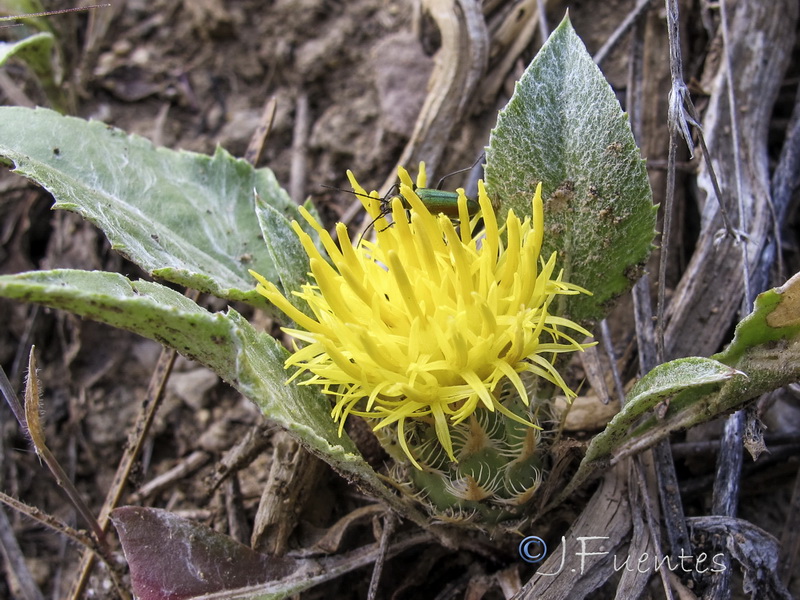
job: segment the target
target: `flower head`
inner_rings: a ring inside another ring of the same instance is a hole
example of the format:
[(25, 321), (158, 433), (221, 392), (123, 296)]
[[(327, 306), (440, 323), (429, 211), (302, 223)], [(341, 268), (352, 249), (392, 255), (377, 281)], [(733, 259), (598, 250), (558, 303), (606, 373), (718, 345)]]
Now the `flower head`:
[[(374, 220), (377, 241), (360, 240), (354, 249), (345, 224), (337, 224), (338, 245), (313, 217), (300, 206), (301, 214), (318, 233), (329, 258), (322, 256), (311, 239), (295, 221), (293, 227), (309, 256), (312, 282), (292, 293), (307, 303), (313, 318), (294, 307), (273, 284), (254, 272), (261, 293), (296, 322), (299, 328), (283, 330), (303, 344), (286, 360), (286, 367), (298, 367), (292, 378), (308, 371), (312, 376), (301, 383), (318, 386), (336, 399), (331, 415), (341, 426), (350, 414), (377, 420), (375, 429), (396, 425), (399, 443), (414, 465), (419, 466), (408, 446), (403, 427), (409, 418), (433, 424), (437, 439), (451, 460), (456, 461), (449, 429), (479, 410), (497, 411), (516, 421), (535, 426), (508, 408), (499, 397), (505, 382), (511, 382), (525, 406), (531, 402), (520, 375), (528, 371), (554, 384), (570, 397), (575, 396), (553, 365), (555, 355), (584, 348), (563, 330), (570, 329), (584, 335), (590, 334), (574, 322), (550, 313), (550, 304), (557, 295), (585, 293), (581, 288), (562, 281), (555, 269), (556, 253), (545, 260), (540, 257), (544, 226), (540, 183), (532, 200), (532, 216), (521, 220), (510, 210), (503, 228), (498, 227), (495, 212), (482, 181), (479, 186), (480, 213), (470, 222), (467, 197), (458, 189), (458, 211), (461, 228), (457, 228), (448, 216), (431, 213), (419, 197), (406, 170), (400, 168), (400, 196), (388, 200), (365, 192), (348, 171), (353, 188)], [(470, 233), (482, 216), (485, 228), (475, 236)], [(424, 164), (416, 188), (425, 188)], [(392, 214), (391, 226), (384, 218)]]

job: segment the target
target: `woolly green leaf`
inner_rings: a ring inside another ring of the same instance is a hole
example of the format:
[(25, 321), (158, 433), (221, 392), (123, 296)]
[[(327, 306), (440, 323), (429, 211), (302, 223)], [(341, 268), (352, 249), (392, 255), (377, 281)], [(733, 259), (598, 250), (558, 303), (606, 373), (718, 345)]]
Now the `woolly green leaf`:
[(761, 345), (778, 347), (793, 340), (797, 341), (800, 336), (800, 273), (797, 273), (782, 286), (764, 292), (757, 297), (753, 311), (737, 325), (733, 341), (724, 351), (714, 356), (718, 360), (730, 365), (736, 365), (746, 358), (746, 352)]
[[(286, 217), (267, 203), (257, 197), (256, 204), (256, 215), (260, 226), (272, 261), (276, 266), (287, 299), (303, 312), (311, 313), (307, 303), (297, 298), (291, 291), (301, 290), (301, 285), (307, 282), (310, 269), (309, 260), (296, 233), (292, 229), (291, 224)], [(316, 239), (316, 232), (308, 232)]]
[[(724, 351), (708, 359), (695, 357), (679, 359), (658, 366), (640, 380), (632, 390), (622, 410), (591, 443), (576, 475), (555, 503), (563, 499), (588, 478), (593, 471), (610, 462), (614, 463), (655, 444), (677, 430), (689, 428), (740, 408), (749, 400), (793, 382), (800, 381), (800, 274), (796, 274), (785, 285), (760, 294), (756, 300), (753, 312), (740, 322), (736, 329), (734, 340)], [(653, 409), (663, 401), (661, 415), (655, 415)]]
[(54, 37), (51, 33), (42, 32), (12, 43), (8, 42), (0, 42), (0, 66), (4, 65), (10, 58), (15, 57), (19, 58), (29, 64), (37, 75), (43, 73), (52, 73), (51, 54), (54, 42)]
[(486, 180), (490, 197), (501, 204), (501, 213), (513, 209), (517, 215), (530, 215), (531, 201), (538, 182), (542, 181), (545, 204), (545, 232), (543, 257), (558, 251), (558, 266), (564, 269), (564, 280), (587, 288), (593, 295), (562, 297), (567, 306), (559, 306), (558, 313), (576, 320), (592, 320), (604, 317), (610, 300), (629, 289), (652, 250), (656, 213), (646, 171), (627, 121), (612, 90), (574, 31), (566, 17), (544, 45), (518, 82), (513, 97), (499, 115), (486, 152)]
[(734, 339), (724, 351), (710, 358), (733, 368), (738, 376), (732, 377), (721, 386), (707, 393), (696, 395), (682, 391), (672, 399), (662, 419), (651, 414), (633, 430), (630, 437), (614, 449), (615, 461), (667, 437), (670, 432), (691, 427), (740, 408), (748, 401), (791, 383), (800, 381), (800, 273), (795, 275), (783, 286), (766, 291), (757, 297), (753, 311), (737, 325)]
[(66, 97), (63, 89), (60, 85), (61, 73), (57, 55), (54, 51), (56, 40), (51, 32), (40, 32), (13, 43), (0, 42), (0, 66), (4, 65), (6, 61), (13, 57), (23, 61), (33, 72), (52, 106), (61, 111), (66, 110)]
[(32, 179), (50, 191), (56, 199), (54, 207), (75, 211), (101, 228), (115, 248), (152, 275), (228, 299), (264, 304), (263, 298), (255, 293), (249, 267), (277, 282), (277, 271), (266, 249), (254, 211), (254, 192), (279, 212), (294, 218), (297, 210), (269, 169), (255, 169), (218, 148), (213, 157), (193, 153), (157, 148), (144, 138), (126, 133), (99, 122), (88, 122), (42, 109), (0, 107), (0, 154), (14, 161), (17, 172)]
[(291, 432), (309, 448), (339, 471), (348, 474), (366, 490), (385, 500), (397, 510), (420, 523), (422, 518), (400, 503), (399, 499), (386, 488), (346, 435), (340, 436), (331, 418), (329, 401), (314, 387), (286, 383), (288, 374), (283, 367), (288, 352), (272, 337), (256, 330), (235, 311), (229, 310), (226, 314), (209, 312), (176, 291), (156, 283), (130, 280), (119, 274), (73, 270), (56, 270), (0, 276), (0, 296), (58, 308), (151, 338), (211, 368), (222, 378), (259, 406), (266, 416)]
[(668, 400), (680, 393), (698, 398), (720, 388), (721, 384), (734, 376), (743, 374), (715, 360), (697, 357), (689, 357), (676, 360), (657, 366), (640, 380), (631, 391), (623, 408), (606, 427), (604, 431), (593, 439), (586, 454), (585, 461), (590, 462), (607, 455), (622, 444), (628, 436), (631, 426), (645, 413), (652, 410), (660, 403)]

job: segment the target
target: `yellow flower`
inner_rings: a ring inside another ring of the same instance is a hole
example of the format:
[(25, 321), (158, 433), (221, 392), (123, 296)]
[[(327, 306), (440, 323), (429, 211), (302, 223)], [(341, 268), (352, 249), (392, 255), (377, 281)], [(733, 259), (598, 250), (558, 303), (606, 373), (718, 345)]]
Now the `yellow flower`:
[[(340, 423), (339, 434), (349, 414), (377, 420), (376, 429), (396, 424), (399, 443), (414, 465), (419, 468), (404, 435), (405, 420), (414, 418), (433, 423), (437, 438), (451, 460), (456, 461), (449, 429), (479, 410), (497, 411), (516, 421), (535, 426), (508, 409), (498, 398), (504, 382), (509, 380), (526, 406), (530, 401), (520, 374), (529, 371), (561, 388), (568, 397), (575, 396), (552, 364), (556, 354), (585, 348), (561, 329), (570, 329), (584, 335), (591, 335), (576, 323), (548, 312), (556, 295), (589, 293), (554, 276), (556, 253), (545, 261), (540, 256), (544, 226), (540, 183), (532, 200), (532, 216), (521, 220), (510, 210), (503, 229), (498, 228), (495, 212), (481, 180), (479, 187), (480, 214), (469, 220), (465, 192), (458, 189), (460, 232), (446, 215), (433, 215), (420, 200), (407, 170), (400, 168), (400, 196), (387, 200), (366, 193), (348, 171), (354, 189), (375, 221), (376, 243), (361, 239), (354, 249), (344, 224), (336, 224), (340, 246), (302, 206), (299, 211), (319, 235), (329, 258), (323, 257), (296, 221), (292, 225), (308, 254), (313, 282), (292, 293), (307, 302), (314, 319), (295, 308), (271, 282), (251, 271), (259, 282), (257, 290), (297, 323), (300, 328), (283, 330), (303, 343), (286, 362), (286, 367), (299, 367), (291, 379), (308, 370), (312, 376), (301, 384), (322, 386), (322, 391), (336, 398), (331, 417)], [(475, 236), (470, 233), (482, 215), (485, 229)], [(424, 163), (416, 187), (425, 187)], [(384, 218), (391, 213), (392, 226)]]

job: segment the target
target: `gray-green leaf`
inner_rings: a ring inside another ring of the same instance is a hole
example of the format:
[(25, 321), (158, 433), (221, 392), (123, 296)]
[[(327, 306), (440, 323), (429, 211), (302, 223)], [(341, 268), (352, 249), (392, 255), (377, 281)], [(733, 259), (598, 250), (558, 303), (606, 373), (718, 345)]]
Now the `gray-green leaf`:
[(73, 270), (55, 270), (0, 276), (0, 296), (62, 309), (153, 339), (209, 367), (258, 406), (267, 417), (294, 434), (309, 448), (340, 472), (346, 473), (363, 488), (415, 521), (422, 524), (423, 518), (386, 488), (346, 435), (339, 436), (337, 427), (331, 419), (329, 400), (314, 387), (286, 383), (289, 373), (283, 368), (288, 352), (270, 335), (258, 331), (231, 308), (226, 314), (209, 312), (178, 292), (157, 283), (130, 280), (119, 274)]
[[(674, 360), (656, 367), (635, 385), (621, 411), (591, 443), (577, 473), (553, 505), (564, 499), (596, 470), (652, 446), (676, 430), (689, 428), (740, 408), (749, 400), (793, 382), (800, 380), (800, 272), (782, 286), (763, 293), (756, 298), (754, 311), (738, 324), (734, 339), (724, 351), (710, 358), (691, 357)], [(663, 410), (658, 416), (653, 409), (663, 401)]]
[(12, 57), (23, 61), (34, 73), (52, 106), (61, 111), (65, 110), (66, 102), (65, 90), (60, 86), (60, 69), (57, 54), (54, 50), (56, 40), (51, 32), (41, 32), (31, 35), (14, 43), (0, 42), (0, 66), (2, 66)]
[(268, 168), (258, 169), (218, 148), (213, 157), (155, 147), (147, 140), (97, 122), (62, 116), (48, 110), (5, 107), (0, 108), (0, 154), (13, 160), (19, 173), (37, 181), (57, 198), (54, 206), (79, 213), (102, 229), (116, 249), (156, 277), (229, 299), (264, 305), (266, 301), (254, 292), (254, 282), (247, 269), (252, 269), (277, 282), (278, 273), (268, 253), (254, 212), (255, 194), (290, 219), (297, 216), (296, 208)]
[(35, 34), (15, 42), (0, 42), (0, 66), (4, 65), (9, 59), (15, 56), (29, 64), (34, 71), (38, 74), (42, 72), (52, 72), (51, 55), (54, 42), (54, 36), (49, 33), (44, 32)]
[(542, 181), (545, 204), (545, 232), (543, 256), (558, 251), (558, 266), (564, 269), (564, 279), (586, 288), (595, 294), (565, 297), (566, 306), (559, 307), (559, 314), (581, 321), (603, 318), (611, 300), (628, 289), (639, 275), (638, 267), (644, 263), (651, 252), (656, 216), (647, 174), (627, 121), (612, 90), (574, 31), (566, 17), (543, 46), (518, 83), (513, 97), (501, 112), (486, 152), (486, 180), (490, 197), (501, 205), (501, 215), (512, 208), (517, 215), (530, 215), (532, 198), (538, 182)]

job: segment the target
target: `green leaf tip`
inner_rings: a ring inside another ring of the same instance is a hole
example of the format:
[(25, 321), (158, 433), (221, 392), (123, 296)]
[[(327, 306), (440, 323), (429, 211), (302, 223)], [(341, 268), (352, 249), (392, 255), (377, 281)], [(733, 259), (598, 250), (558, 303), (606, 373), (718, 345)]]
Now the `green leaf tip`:
[(635, 143), (627, 117), (621, 109), (614, 93), (565, 16), (531, 63), (516, 86), (514, 96), (500, 113), (486, 152), (486, 180), (490, 196), (501, 205), (501, 215), (511, 209), (517, 214), (530, 214), (531, 198), (538, 182), (542, 182), (545, 201), (545, 232), (543, 256), (558, 252), (558, 265), (564, 269), (564, 279), (590, 290), (594, 296), (575, 296), (569, 299), (563, 313), (570, 318), (587, 322), (604, 317), (613, 298), (628, 290), (638, 277), (653, 247), (656, 213), (644, 162)]
[(754, 310), (737, 325), (733, 340), (730, 345), (714, 357), (724, 363), (733, 365), (750, 349), (756, 346), (779, 341), (800, 338), (800, 272), (793, 276), (782, 286), (768, 290), (758, 295), (754, 304)]
[(780, 297), (774, 309), (766, 318), (767, 325), (772, 328), (779, 329), (787, 329), (795, 333), (800, 327), (800, 272), (796, 274), (781, 287), (775, 289), (775, 294)]
[(37, 74), (48, 73), (52, 70), (51, 67), (50, 58), (55, 39), (51, 33), (41, 32), (15, 42), (0, 42), (0, 66), (2, 66), (11, 58), (16, 56), (28, 63)]
[[(800, 272), (781, 286), (760, 294), (756, 300), (754, 310), (738, 324), (733, 341), (724, 351), (710, 358), (691, 357), (678, 359), (659, 365), (642, 378), (632, 389), (623, 408), (591, 443), (576, 475), (554, 503), (564, 499), (597, 469), (648, 448), (674, 431), (688, 428), (741, 408), (747, 401), (800, 379)], [(655, 410), (660, 403), (662, 410)]]

